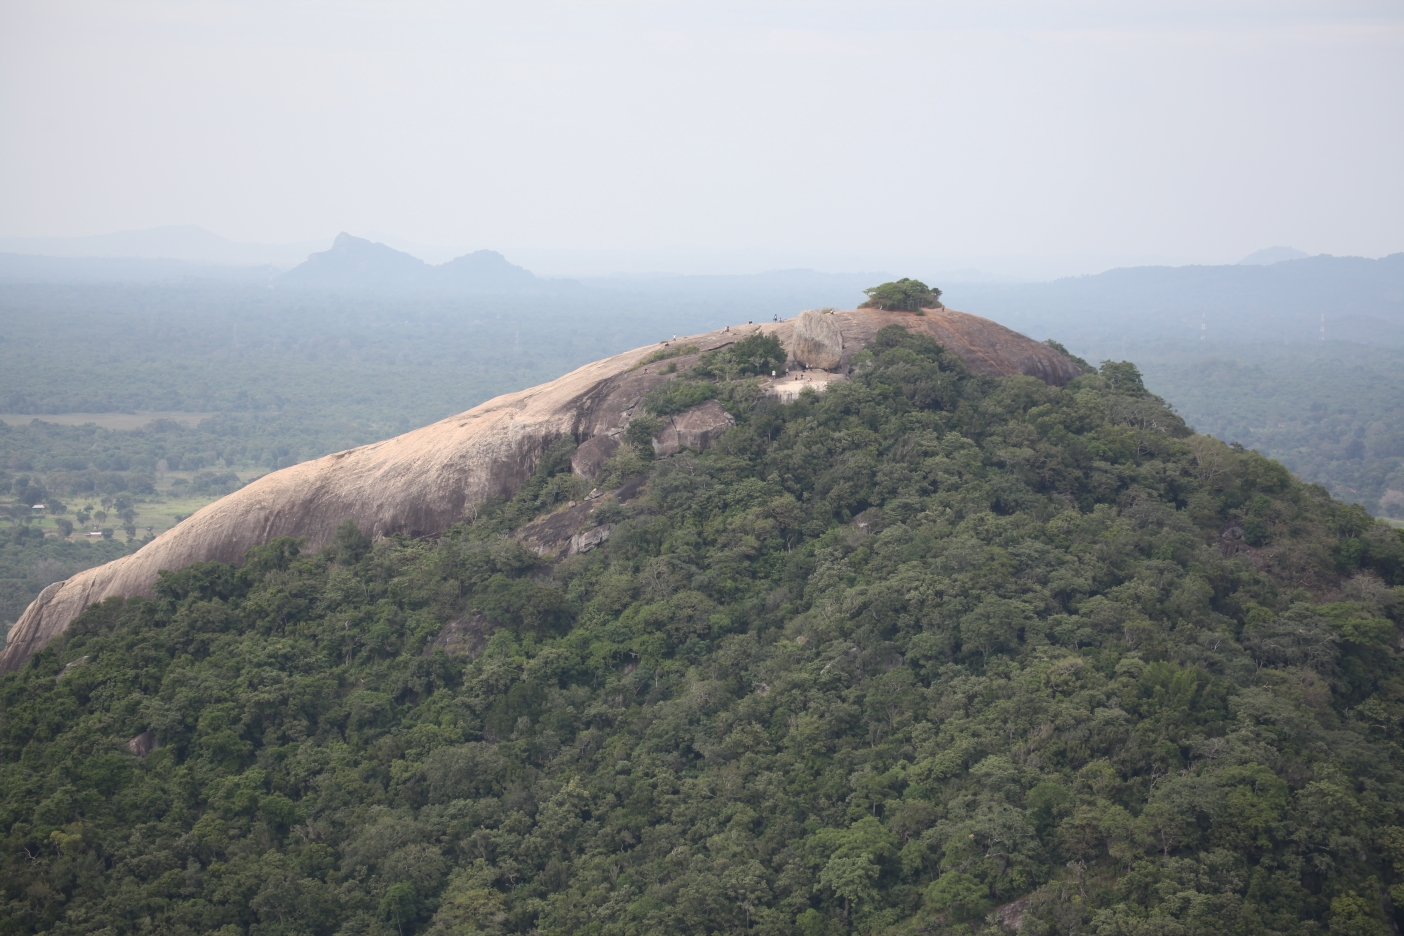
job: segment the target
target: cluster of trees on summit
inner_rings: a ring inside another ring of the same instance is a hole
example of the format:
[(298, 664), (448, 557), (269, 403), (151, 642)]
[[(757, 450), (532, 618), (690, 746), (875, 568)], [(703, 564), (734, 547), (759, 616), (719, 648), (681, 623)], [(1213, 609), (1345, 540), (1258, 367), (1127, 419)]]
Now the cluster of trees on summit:
[[(637, 438), (588, 482), (569, 473), (570, 438), (559, 441), (517, 495), (436, 538), (371, 541), (350, 523), (316, 556), (287, 539), (252, 549), (240, 565), (204, 563), (162, 575), (154, 596), (96, 604), (23, 669), (0, 680), (0, 933), (438, 934), (843, 933), (1390, 934), (1404, 898), (1404, 682), (1398, 642), (1404, 611), (1404, 543), (1400, 534), (1255, 453), (1193, 434), (1127, 363), (1109, 363), (1058, 389), (1028, 377), (979, 377), (931, 340), (894, 328), (879, 333), (848, 382), (785, 404), (761, 395), (744, 359), (715, 354), (676, 383), (708, 389), (738, 420), (711, 450), (659, 459)], [(601, 486), (592, 521), (611, 530), (599, 548), (560, 560), (523, 548), (514, 531)]]
[(887, 310), (902, 310), (920, 313), (927, 308), (941, 308), (942, 289), (931, 287), (920, 281), (910, 278), (903, 278), (898, 280), (880, 284), (863, 291), (868, 298), (860, 307)]

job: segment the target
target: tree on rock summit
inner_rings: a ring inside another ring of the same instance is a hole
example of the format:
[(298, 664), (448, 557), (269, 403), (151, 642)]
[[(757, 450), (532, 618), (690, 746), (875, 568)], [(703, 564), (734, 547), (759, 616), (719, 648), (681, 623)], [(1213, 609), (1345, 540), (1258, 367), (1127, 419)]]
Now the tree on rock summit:
[(864, 291), (869, 298), (858, 307), (888, 310), (897, 310), (918, 312), (926, 308), (942, 308), (940, 297), (942, 293), (941, 289), (930, 287), (916, 279), (904, 278), (893, 282), (884, 283)]

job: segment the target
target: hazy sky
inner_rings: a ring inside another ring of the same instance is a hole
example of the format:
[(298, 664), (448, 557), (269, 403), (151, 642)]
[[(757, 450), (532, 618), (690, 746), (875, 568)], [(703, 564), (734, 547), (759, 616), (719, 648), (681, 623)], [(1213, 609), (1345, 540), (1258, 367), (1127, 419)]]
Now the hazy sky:
[(0, 235), (80, 235), (169, 224), (197, 224), (236, 240), (285, 242), (329, 237), (337, 231), (387, 232), (418, 243), (560, 252), (756, 250), (834, 266), (861, 256), (924, 256), (996, 266), (1039, 257), (1103, 266), (1130, 260), (1229, 261), (1271, 244), (1370, 257), (1404, 249), (1404, 2), (1207, 2), (701, 3), (181, 2), (4, 0), (0, 15)]

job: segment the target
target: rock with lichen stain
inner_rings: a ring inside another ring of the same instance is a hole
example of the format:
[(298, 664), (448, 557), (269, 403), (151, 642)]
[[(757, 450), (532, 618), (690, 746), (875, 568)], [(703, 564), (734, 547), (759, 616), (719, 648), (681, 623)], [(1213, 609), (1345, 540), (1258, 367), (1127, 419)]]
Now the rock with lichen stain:
[(587, 552), (602, 544), (608, 539), (614, 528), (612, 524), (606, 524), (581, 532), (572, 537), (569, 547), (568, 554), (573, 555)]
[(449, 655), (465, 655), (471, 658), (476, 658), (486, 645), (492, 633), (497, 629), (497, 625), (480, 613), (472, 613), (448, 623), (424, 648), (422, 655), (428, 657), (433, 655), (436, 650), (442, 650)]

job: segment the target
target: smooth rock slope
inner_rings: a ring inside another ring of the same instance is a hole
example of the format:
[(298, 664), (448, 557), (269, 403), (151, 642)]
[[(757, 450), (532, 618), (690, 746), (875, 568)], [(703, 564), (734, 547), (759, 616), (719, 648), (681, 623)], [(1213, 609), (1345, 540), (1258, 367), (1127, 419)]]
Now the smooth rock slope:
[[(325, 546), (340, 523), (352, 519), (372, 538), (394, 534), (432, 535), (469, 516), (490, 497), (509, 497), (532, 473), (545, 449), (559, 436), (571, 434), (585, 452), (610, 450), (647, 391), (671, 379), (656, 367), (637, 366), (661, 346), (652, 345), (589, 364), (548, 383), (495, 398), (463, 413), (389, 440), (341, 452), (275, 472), (210, 505), (133, 554), (47, 587), (16, 623), (0, 656), (0, 673), (17, 669), (90, 604), (114, 596), (149, 595), (159, 572), (203, 561), (238, 562), (248, 549), (283, 536), (303, 537), (312, 552)], [(925, 314), (864, 310), (804, 314), (799, 320), (734, 327), (677, 340), (705, 351), (723, 347), (759, 329), (777, 335), (795, 359), (797, 340), (807, 356), (841, 372), (884, 325), (895, 324), (932, 335), (976, 372), (993, 375), (1027, 374), (1061, 386), (1081, 372), (1073, 361), (1046, 346), (986, 319), (942, 308)], [(672, 435), (655, 441), (661, 452), (710, 444), (715, 413), (700, 411), (671, 420)], [(592, 459), (578, 459), (577, 472), (590, 473)]]

